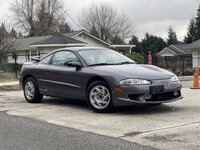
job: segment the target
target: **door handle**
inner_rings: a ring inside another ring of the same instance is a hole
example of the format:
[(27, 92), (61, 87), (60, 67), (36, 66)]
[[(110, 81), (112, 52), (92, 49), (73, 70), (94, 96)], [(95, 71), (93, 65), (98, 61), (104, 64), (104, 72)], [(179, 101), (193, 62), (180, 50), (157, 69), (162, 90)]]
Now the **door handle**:
[(48, 70), (45, 72), (49, 73), (51, 71)]

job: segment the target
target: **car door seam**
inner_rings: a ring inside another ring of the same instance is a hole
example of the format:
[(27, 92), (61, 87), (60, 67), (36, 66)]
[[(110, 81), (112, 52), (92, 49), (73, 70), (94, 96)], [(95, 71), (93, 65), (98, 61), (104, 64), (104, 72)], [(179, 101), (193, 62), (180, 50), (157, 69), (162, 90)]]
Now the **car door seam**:
[(64, 85), (70, 86), (78, 88), (81, 88), (81, 86), (76, 85), (68, 83), (56, 81), (51, 80), (39, 79), (39, 81), (47, 82), (59, 84)]

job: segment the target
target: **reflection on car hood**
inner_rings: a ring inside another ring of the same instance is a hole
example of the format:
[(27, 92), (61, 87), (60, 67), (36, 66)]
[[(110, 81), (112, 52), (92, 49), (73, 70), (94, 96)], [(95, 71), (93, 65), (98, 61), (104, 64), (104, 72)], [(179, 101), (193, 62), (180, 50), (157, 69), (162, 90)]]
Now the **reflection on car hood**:
[(90, 68), (92, 69), (99, 72), (99, 71), (109, 73), (112, 75), (117, 75), (122, 76), (125, 78), (136, 78), (152, 80), (153, 79), (167, 79), (171, 78), (174, 74), (168, 71), (152, 65), (144, 65), (132, 64), (129, 64), (125, 65), (116, 65), (98, 66), (94, 66)]

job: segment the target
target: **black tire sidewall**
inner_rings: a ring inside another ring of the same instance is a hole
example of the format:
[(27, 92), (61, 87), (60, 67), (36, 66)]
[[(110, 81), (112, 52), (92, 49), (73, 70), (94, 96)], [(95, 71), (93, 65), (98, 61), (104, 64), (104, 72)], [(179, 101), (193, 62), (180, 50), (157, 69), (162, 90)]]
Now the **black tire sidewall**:
[[(30, 78), (27, 78), (24, 83), (23, 88), (24, 96), (27, 102), (32, 103), (38, 103), (42, 101), (43, 97), (44, 96), (40, 94), (38, 86), (36, 80), (35, 82), (35, 78), (34, 80), (31, 76)], [(25, 86), (27, 82), (29, 82), (30, 80), (33, 84), (35, 89), (35, 93), (34, 96), (31, 100), (27, 99), (26, 95), (25, 94)]]
[[(95, 82), (91, 83), (87, 89), (87, 102), (89, 107), (94, 111), (98, 113), (105, 113), (112, 112), (113, 108), (112, 95), (111, 91), (107, 83), (103, 81), (93, 81)], [(108, 90), (110, 94), (110, 102), (106, 108), (102, 109), (98, 109), (93, 106), (90, 101), (90, 92), (92, 89), (93, 88), (98, 85), (101, 85), (106, 87)]]

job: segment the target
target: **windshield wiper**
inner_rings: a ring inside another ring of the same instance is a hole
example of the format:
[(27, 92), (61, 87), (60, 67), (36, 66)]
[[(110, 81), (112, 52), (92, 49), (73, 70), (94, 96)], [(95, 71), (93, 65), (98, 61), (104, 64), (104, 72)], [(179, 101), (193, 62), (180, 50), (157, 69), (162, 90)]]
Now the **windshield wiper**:
[(127, 62), (113, 63), (100, 63), (88, 65), (88, 66), (92, 66), (105, 65), (117, 65), (130, 64), (137, 64), (134, 62), (128, 62), (127, 60)]
[(98, 63), (96, 64), (92, 64), (87, 66), (92, 66), (105, 65), (117, 65), (113, 63)]
[(128, 62), (122, 62), (118, 63), (119, 65), (128, 64), (137, 64), (134, 62), (130, 62), (126, 61)]

